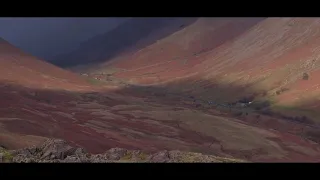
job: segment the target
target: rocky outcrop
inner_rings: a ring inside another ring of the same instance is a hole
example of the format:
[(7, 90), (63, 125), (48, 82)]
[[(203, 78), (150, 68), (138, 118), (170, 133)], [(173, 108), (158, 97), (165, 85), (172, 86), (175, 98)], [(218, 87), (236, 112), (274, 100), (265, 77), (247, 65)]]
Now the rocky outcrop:
[(233, 159), (227, 158), (223, 158), (210, 155), (204, 155), (200, 153), (196, 153), (176, 151), (162, 151), (152, 154), (148, 154), (144, 152), (137, 150), (128, 150), (120, 148), (113, 148), (109, 150), (102, 154), (90, 154), (86, 152), (83, 148), (76, 148), (68, 145), (66, 141), (61, 140), (57, 139), (49, 139), (39, 146), (37, 146), (16, 150), (5, 150), (4, 148), (0, 149), (0, 162), (30, 163), (33, 162), (44, 163), (48, 162), (53, 163), (97, 163), (120, 162), (244, 162), (244, 161)]

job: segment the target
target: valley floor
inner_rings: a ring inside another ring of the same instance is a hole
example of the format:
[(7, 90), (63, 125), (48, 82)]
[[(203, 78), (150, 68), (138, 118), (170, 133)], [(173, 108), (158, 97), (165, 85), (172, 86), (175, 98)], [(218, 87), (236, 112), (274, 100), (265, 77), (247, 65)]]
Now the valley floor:
[(301, 123), (286, 120), (252, 111), (224, 108), (225, 107), (210, 106), (205, 103), (197, 103), (202, 105), (196, 107), (191, 97), (167, 93), (165, 96), (134, 89), (111, 89), (100, 92), (94, 92), (80, 93), (63, 91), (41, 90), (29, 89), (17, 86), (3, 86), (2, 92), (6, 92), (0, 107), (1, 118), (0, 123), (1, 127), (0, 140), (2, 146), (9, 149), (17, 149), (37, 144), (48, 138), (55, 138), (64, 139), (72, 145), (85, 148), (92, 153), (102, 153), (111, 148), (117, 147), (136, 150), (140, 150), (151, 153), (164, 150), (177, 150), (201, 153), (230, 158), (242, 159), (255, 162), (274, 161), (307, 161), (316, 162), (320, 160), (320, 145), (312, 140), (309, 136), (313, 133), (314, 138), (318, 132), (318, 128)]

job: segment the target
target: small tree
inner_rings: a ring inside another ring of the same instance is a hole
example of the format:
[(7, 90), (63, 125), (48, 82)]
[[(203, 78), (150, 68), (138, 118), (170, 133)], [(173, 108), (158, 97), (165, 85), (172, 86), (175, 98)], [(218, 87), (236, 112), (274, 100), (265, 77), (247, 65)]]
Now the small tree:
[(308, 80), (309, 79), (309, 75), (307, 73), (303, 73), (303, 80)]

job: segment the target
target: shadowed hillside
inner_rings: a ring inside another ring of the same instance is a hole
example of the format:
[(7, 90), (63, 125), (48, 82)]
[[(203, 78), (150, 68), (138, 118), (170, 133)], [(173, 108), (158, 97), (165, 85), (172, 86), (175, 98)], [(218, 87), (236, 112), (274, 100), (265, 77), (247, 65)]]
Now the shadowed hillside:
[(241, 87), (241, 91), (237, 91), (237, 96), (247, 96), (248, 93), (265, 94), (265, 98), (275, 102), (280, 106), (287, 107), (285, 111), (301, 106), (305, 109), (319, 111), (319, 87), (320, 83), (317, 77), (319, 73), (319, 42), (320, 34), (318, 30), (320, 23), (320, 18), (200, 18), (193, 23), (167, 36), (148, 46), (131, 53), (124, 53), (112, 58), (104, 59), (107, 63), (92, 67), (86, 71), (84, 67), (81, 72), (86, 72), (101, 79), (118, 79), (127, 83), (145, 85), (174, 84), (179, 88), (179, 81), (189, 81), (190, 87), (180, 87), (183, 92), (203, 94), (207, 96), (213, 96), (218, 93), (221, 86), (231, 91), (220, 93), (220, 98), (227, 100), (234, 95), (233, 87)]
[(95, 37), (82, 44), (80, 48), (76, 51), (56, 57), (56, 60), (52, 62), (59, 66), (68, 68), (81, 65), (89, 65), (93, 63), (103, 62), (107, 59), (114, 58), (124, 52), (129, 53), (130, 51), (134, 51), (147, 46), (154, 43), (159, 39), (161, 39), (193, 23), (197, 18), (136, 18), (128, 20), (111, 31), (101, 35)]
[[(0, 113), (0, 145), (10, 149), (16, 149), (37, 144), (47, 138), (63, 139), (72, 145), (86, 148), (90, 153), (100, 153), (115, 147), (152, 152), (167, 150), (176, 150), (198, 152), (217, 156), (242, 159), (252, 161), (304, 161), (315, 162), (320, 160), (319, 129), (315, 118), (307, 116), (289, 117), (273, 110), (278, 100), (288, 93), (298, 93), (293, 85), (289, 90), (282, 89), (274, 94), (269, 88), (258, 89), (258, 82), (273, 84), (272, 78), (284, 76), (274, 76), (279, 70), (271, 65), (282, 62), (284, 54), (272, 54), (279, 51), (265, 51), (277, 47), (289, 47), (294, 42), (295, 47), (302, 47), (309, 36), (300, 32), (313, 34), (315, 39), (317, 31), (305, 31), (306, 26), (312, 27), (318, 24), (316, 20), (304, 19), (296, 21), (294, 25), (288, 25), (283, 34), (279, 33), (283, 24), (289, 23), (293, 19), (229, 18), (219, 19), (200, 19), (133, 54), (122, 54), (111, 60), (109, 65), (89, 72), (89, 77), (82, 77), (36, 59), (3, 41), (0, 45), (1, 69), (0, 90), (1, 94)], [(263, 79), (258, 79), (267, 73), (251, 75), (256, 79), (247, 78), (247, 74), (252, 71), (261, 72), (254, 57), (260, 57), (264, 63), (263, 68), (268, 68), (274, 71)], [(240, 108), (229, 108), (218, 104), (229, 104), (247, 97), (252, 96), (252, 106)], [(301, 79), (292, 83), (315, 83), (312, 72), (307, 71), (308, 79), (301, 73)], [(162, 60), (174, 57), (176, 54), (180, 56), (171, 64)], [(257, 109), (258, 101), (270, 101), (270, 103)], [(186, 55), (187, 61), (182, 62), (180, 55)], [(158, 69), (160, 60), (165, 65)], [(290, 40), (284, 42), (288, 35), (290, 31)], [(207, 100), (214, 101), (214, 105), (208, 104)], [(144, 66), (150, 67), (141, 71)], [(264, 41), (258, 41), (264, 36)], [(97, 79), (91, 77), (102, 76)]]

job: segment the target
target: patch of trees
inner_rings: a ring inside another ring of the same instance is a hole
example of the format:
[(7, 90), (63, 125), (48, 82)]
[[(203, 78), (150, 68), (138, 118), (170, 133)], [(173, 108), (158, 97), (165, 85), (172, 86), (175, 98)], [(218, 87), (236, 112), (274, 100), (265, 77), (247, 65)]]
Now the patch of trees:
[(308, 80), (309, 79), (309, 75), (307, 73), (303, 73), (303, 75), (302, 79), (304, 80)]

